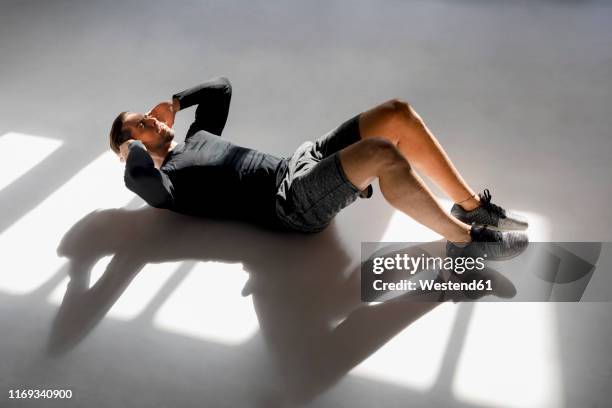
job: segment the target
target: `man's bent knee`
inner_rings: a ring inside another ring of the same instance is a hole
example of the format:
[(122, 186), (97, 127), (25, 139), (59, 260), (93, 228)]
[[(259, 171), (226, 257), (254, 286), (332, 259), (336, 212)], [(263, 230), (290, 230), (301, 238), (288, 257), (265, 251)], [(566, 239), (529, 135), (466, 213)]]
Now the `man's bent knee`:
[(402, 99), (398, 98), (394, 98), (387, 102), (392, 108), (394, 118), (401, 120), (407, 121), (413, 123), (421, 123), (421, 119), (417, 112), (413, 108), (408, 102)]
[(378, 120), (384, 123), (394, 122), (411, 123), (421, 123), (421, 118), (407, 101), (399, 98), (393, 98), (383, 103), (375, 108), (376, 116)]

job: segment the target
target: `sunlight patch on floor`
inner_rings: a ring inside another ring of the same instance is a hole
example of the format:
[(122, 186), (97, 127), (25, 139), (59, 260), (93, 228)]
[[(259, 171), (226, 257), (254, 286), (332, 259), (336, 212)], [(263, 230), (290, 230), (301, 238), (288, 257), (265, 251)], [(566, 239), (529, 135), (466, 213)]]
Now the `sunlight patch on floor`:
[(24, 154), (4, 154), (0, 163), (0, 191), (8, 185), (20, 177), (32, 168), (41, 162), (61, 146), (63, 142), (59, 140), (36, 136), (13, 132), (10, 132), (0, 136), (0, 152), (19, 152), (24, 151), (28, 153)]
[(564, 407), (563, 394), (558, 345), (555, 336), (557, 332), (554, 304), (548, 303), (481, 303), (476, 305), (469, 326), (464, 347), (459, 359), (453, 385), (453, 391), (457, 399), (467, 403), (497, 407), (520, 408), (529, 408)]
[(363, 377), (395, 384), (422, 391), (429, 389), (436, 381), (450, 337), (457, 312), (457, 304), (446, 303), (431, 311), (394, 337), (382, 347), (353, 369), (350, 373)]
[(0, 279), (0, 291), (18, 295), (22, 295), (34, 290), (48, 280), (66, 261), (57, 255), (56, 249), (65, 233), (78, 221), (93, 210), (120, 207), (134, 197), (133, 193), (126, 189), (123, 183), (123, 166), (119, 163), (115, 154), (111, 152), (106, 152), (98, 157), (63, 185), (44, 201), (0, 235), (0, 247), (3, 255), (0, 264), (2, 275)]
[(248, 275), (244, 270), (241, 264), (233, 264), (214, 262), (200, 262), (196, 266), (174, 291), (162, 306), (155, 316), (153, 323), (157, 328), (228, 345), (234, 345), (244, 342), (258, 330), (259, 324), (253, 305), (251, 297), (244, 297), (238, 296), (248, 279)]

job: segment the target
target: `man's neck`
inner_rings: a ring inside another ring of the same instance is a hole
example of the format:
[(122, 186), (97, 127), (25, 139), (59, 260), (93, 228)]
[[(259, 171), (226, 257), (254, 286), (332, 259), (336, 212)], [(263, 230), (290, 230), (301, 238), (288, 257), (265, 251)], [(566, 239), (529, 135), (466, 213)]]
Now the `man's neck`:
[(156, 168), (160, 168), (162, 164), (169, 152), (173, 150), (178, 144), (177, 142), (173, 140), (167, 147), (159, 152), (155, 152), (155, 153), (150, 152), (150, 154), (154, 162)]

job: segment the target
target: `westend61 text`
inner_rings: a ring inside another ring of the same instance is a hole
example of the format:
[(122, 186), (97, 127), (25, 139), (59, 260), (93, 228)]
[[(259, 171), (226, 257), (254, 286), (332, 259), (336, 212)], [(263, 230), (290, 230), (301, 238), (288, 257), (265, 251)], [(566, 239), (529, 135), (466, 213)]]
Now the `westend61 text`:
[(491, 291), (492, 289), (492, 284), (491, 280), (481, 280), (483, 279), (466, 282), (436, 282), (432, 280), (419, 280), (418, 283), (413, 281), (403, 280), (396, 282), (385, 282), (381, 280), (375, 280), (373, 283), (374, 290), (379, 291), (412, 291), (416, 290), (427, 291), (484, 291), (482, 290)]

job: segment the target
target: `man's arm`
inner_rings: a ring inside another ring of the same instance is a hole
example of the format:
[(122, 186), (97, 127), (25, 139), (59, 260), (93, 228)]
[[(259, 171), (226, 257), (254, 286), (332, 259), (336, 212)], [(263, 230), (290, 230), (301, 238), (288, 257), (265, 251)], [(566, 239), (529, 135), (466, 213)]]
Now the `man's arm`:
[(167, 175), (156, 168), (152, 159), (141, 141), (137, 140), (131, 140), (125, 143), (129, 143), (124, 176), (124, 180), (127, 187), (146, 201), (150, 205), (157, 208), (168, 208), (174, 204), (173, 187), (171, 182)]
[(232, 93), (232, 87), (230, 81), (225, 77), (216, 77), (206, 81), (201, 84), (177, 93), (173, 95), (173, 105), (182, 110), (197, 104), (195, 119), (188, 132), (186, 139), (197, 131), (204, 130), (220, 136), (227, 121)]

